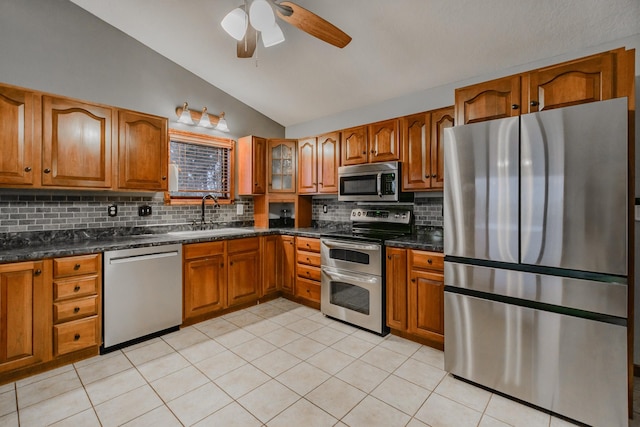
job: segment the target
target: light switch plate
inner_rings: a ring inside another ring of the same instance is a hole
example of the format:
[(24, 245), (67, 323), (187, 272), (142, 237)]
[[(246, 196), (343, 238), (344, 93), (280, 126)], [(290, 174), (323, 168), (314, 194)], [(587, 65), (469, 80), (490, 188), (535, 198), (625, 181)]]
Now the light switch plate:
[(236, 207), (236, 211), (238, 215), (242, 215), (244, 212), (244, 205), (240, 204), (237, 204)]

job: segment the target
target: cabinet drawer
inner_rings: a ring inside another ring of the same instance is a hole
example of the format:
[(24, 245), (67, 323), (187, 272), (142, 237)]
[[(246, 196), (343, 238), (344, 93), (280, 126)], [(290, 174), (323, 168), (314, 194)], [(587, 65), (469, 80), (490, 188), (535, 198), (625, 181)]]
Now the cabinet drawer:
[(91, 254), (93, 255), (78, 256), (63, 258), (57, 258), (53, 260), (53, 272), (54, 278), (69, 276), (73, 276), (96, 273), (100, 271), (101, 265), (101, 254)]
[(314, 252), (320, 253), (320, 239), (314, 238), (297, 237), (296, 241), (297, 243), (297, 248), (300, 250)]
[(250, 238), (245, 238), (230, 240), (227, 243), (228, 253), (243, 252), (254, 251), (258, 251), (260, 247), (260, 239), (257, 237), (252, 237)]
[(64, 302), (54, 304), (54, 323), (72, 320), (98, 314), (98, 299), (96, 295), (92, 297), (79, 299), (75, 299)]
[(410, 264), (411, 268), (416, 268), (440, 271), (443, 271), (444, 265), (444, 255), (440, 253), (414, 250), (410, 250)]
[(297, 275), (304, 278), (320, 282), (321, 280), (321, 272), (320, 268), (308, 265), (300, 264), (297, 267)]
[(314, 301), (318, 302), (320, 301), (321, 287), (320, 283), (312, 281), (299, 277), (296, 281), (295, 291), (295, 295), (304, 298)]
[(88, 296), (97, 294), (100, 287), (100, 276), (96, 275), (92, 275), (76, 279), (66, 280), (59, 280), (54, 282), (54, 301), (64, 300), (64, 299)]
[(217, 242), (211, 242), (188, 244), (183, 246), (183, 253), (184, 259), (188, 259), (199, 258), (208, 256), (213, 255), (224, 254), (224, 249), (225, 241), (219, 241)]
[(93, 317), (64, 323), (54, 326), (54, 352), (56, 356), (63, 355), (75, 351), (94, 346), (99, 345), (99, 330), (98, 315)]
[(321, 258), (320, 254), (302, 251), (298, 251), (296, 255), (296, 259), (298, 264), (304, 264), (319, 267), (321, 266)]

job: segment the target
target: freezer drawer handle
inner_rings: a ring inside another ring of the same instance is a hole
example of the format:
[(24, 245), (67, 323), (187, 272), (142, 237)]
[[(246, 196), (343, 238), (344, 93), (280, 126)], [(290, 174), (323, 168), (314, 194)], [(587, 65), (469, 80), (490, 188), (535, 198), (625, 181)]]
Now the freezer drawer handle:
[(113, 258), (110, 260), (110, 264), (117, 264), (135, 262), (139, 261), (155, 259), (162, 258), (177, 256), (179, 251), (172, 251), (170, 252), (164, 252), (146, 255), (133, 256), (129, 256), (118, 258)]

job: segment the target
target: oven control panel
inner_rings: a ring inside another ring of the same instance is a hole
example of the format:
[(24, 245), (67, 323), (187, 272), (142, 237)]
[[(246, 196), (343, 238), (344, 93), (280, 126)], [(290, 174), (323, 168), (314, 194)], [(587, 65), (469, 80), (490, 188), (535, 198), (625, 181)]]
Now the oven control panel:
[(357, 208), (352, 210), (350, 219), (351, 221), (364, 222), (377, 222), (403, 224), (410, 224), (412, 212), (410, 210), (402, 209), (367, 209)]

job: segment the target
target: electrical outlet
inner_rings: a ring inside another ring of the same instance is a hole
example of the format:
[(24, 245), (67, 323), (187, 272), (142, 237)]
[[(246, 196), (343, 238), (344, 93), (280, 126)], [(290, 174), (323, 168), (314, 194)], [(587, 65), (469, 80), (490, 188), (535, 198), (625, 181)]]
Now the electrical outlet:
[(328, 212), (328, 208), (326, 204), (324, 204), (322, 208), (323, 212), (323, 213), (327, 213)]
[(141, 216), (149, 216), (152, 214), (152, 210), (151, 206), (147, 205), (143, 205), (138, 207), (138, 215)]
[(113, 217), (117, 216), (117, 205), (113, 204), (108, 206), (108, 215), (109, 217)]

